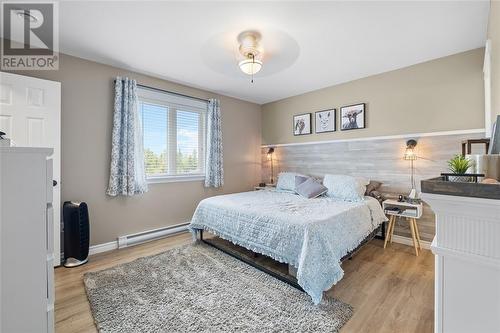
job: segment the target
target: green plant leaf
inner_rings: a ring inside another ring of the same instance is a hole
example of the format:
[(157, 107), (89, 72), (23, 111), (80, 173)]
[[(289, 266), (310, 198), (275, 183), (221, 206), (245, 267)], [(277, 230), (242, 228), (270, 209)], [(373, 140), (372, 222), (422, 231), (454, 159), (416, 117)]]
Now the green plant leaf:
[(448, 161), (449, 170), (453, 173), (458, 174), (465, 174), (472, 164), (470, 160), (461, 155), (455, 155), (453, 158)]

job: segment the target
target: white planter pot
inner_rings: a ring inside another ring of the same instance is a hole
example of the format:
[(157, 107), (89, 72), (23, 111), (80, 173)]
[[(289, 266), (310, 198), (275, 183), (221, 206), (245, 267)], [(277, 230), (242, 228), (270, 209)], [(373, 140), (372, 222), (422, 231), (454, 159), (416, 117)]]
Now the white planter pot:
[(474, 182), (474, 178), (470, 176), (448, 176), (448, 180), (452, 182)]

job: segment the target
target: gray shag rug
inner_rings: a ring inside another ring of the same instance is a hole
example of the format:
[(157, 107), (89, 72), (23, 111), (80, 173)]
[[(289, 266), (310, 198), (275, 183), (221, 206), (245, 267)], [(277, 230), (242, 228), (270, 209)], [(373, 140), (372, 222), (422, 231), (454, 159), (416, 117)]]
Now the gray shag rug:
[(157, 255), (141, 258), (131, 262), (98, 272), (91, 272), (84, 275), (84, 282), (95, 322), (100, 332), (336, 332), (351, 318), (353, 310), (351, 306), (335, 299), (328, 298), (319, 305), (314, 305), (308, 295), (216, 249), (202, 243), (195, 243), (166, 251)]

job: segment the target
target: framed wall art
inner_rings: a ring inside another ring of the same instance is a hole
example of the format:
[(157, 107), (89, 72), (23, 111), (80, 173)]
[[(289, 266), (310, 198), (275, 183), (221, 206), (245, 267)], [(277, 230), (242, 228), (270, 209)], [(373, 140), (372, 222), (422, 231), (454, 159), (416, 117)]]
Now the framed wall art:
[(319, 133), (332, 132), (336, 131), (336, 109), (326, 109), (328, 110), (324, 110), (315, 112), (315, 133)]
[(307, 113), (305, 114), (295, 115), (293, 118), (293, 132), (295, 136), (300, 135), (305, 135), (310, 134), (312, 133), (311, 126), (311, 113)]
[(346, 130), (359, 129), (365, 128), (365, 102), (360, 104), (345, 106), (340, 108), (341, 128), (342, 131)]

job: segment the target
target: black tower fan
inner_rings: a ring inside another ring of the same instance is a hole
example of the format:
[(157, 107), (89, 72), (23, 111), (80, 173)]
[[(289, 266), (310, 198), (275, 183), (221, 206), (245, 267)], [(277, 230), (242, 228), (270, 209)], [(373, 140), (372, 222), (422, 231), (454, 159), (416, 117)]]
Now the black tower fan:
[(63, 206), (64, 236), (64, 267), (75, 267), (84, 264), (88, 261), (89, 247), (89, 217), (87, 204), (84, 202), (74, 202), (66, 201)]

